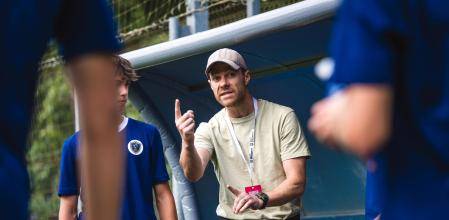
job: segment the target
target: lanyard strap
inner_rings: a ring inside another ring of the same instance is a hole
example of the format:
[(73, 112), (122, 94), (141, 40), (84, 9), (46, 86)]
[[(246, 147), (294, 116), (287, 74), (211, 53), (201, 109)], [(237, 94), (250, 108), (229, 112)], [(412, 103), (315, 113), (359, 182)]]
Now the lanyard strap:
[(256, 121), (258, 110), (257, 100), (253, 97), (254, 115), (254, 119), (253, 128), (252, 128), (250, 133), (249, 150), (249, 164), (246, 160), (244, 156), (242, 148), (236, 136), (232, 123), (226, 110), (226, 114), (225, 119), (228, 129), (232, 137), (233, 142), (235, 147), (237, 151), (241, 156), (247, 167), (251, 183), (253, 186), (253, 180), (254, 158), (255, 135), (255, 129)]

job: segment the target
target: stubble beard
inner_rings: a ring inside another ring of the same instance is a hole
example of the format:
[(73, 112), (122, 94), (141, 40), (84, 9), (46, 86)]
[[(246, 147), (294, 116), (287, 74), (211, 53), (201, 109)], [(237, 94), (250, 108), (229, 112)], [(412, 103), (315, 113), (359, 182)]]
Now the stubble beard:
[(230, 102), (228, 102), (225, 106), (225, 104), (222, 100), (222, 103), (220, 103), (223, 107), (227, 108), (236, 107), (240, 105), (244, 102), (245, 94), (244, 92), (239, 92), (234, 94), (236, 95), (234, 100)]

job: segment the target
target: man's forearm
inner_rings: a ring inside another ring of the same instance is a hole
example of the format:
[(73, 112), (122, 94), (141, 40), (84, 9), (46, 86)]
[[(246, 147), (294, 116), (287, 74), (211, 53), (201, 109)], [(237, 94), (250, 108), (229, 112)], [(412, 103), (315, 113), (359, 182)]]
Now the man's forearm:
[(272, 191), (265, 192), (269, 197), (267, 206), (277, 206), (282, 205), (293, 200), (293, 199), (298, 198), (304, 193), (306, 181), (306, 157), (296, 158), (290, 159), (283, 161), (283, 166), (286, 177), (286, 179)]
[[(182, 166), (184, 173), (188, 180), (194, 182), (198, 180), (202, 177), (203, 173), (203, 167), (201, 159), (194, 145), (192, 144), (183, 143), (180, 159), (180, 165)], [(187, 146), (187, 145), (191, 145), (192, 146)]]
[(268, 195), (269, 199), (267, 206), (278, 206), (283, 205), (291, 201), (296, 198), (300, 198), (304, 192), (305, 187), (305, 183), (301, 182), (293, 181), (286, 179), (278, 186), (273, 190), (265, 193)]

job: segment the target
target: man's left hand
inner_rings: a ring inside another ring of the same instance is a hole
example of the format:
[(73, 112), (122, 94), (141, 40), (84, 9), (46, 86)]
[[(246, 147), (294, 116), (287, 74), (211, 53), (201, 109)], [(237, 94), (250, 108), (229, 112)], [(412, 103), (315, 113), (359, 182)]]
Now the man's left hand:
[(235, 214), (239, 214), (243, 212), (249, 208), (254, 209), (261, 209), (259, 208), (263, 206), (263, 201), (256, 196), (255, 195), (251, 195), (243, 191), (238, 190), (233, 187), (228, 185), (227, 187), (229, 191), (231, 191), (236, 197), (234, 201), (233, 207), (233, 211)]

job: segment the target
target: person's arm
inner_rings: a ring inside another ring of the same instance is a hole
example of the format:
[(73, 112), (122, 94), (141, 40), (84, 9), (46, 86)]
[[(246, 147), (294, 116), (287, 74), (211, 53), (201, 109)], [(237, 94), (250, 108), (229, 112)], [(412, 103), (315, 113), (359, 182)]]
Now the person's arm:
[[(310, 155), (306, 140), (294, 111), (289, 111), (282, 120), (282, 128), (280, 132), (280, 156), (282, 160), (283, 169), (286, 179), (283, 181), (271, 191), (265, 191), (263, 192), (269, 196), (267, 206), (279, 206), (291, 201), (296, 198), (300, 198), (304, 192), (306, 180), (306, 161)], [(239, 191), (228, 185), (228, 188), (236, 197), (233, 208), (236, 214), (244, 211), (248, 208), (259, 209), (263, 206), (263, 201), (256, 196)]]
[(78, 196), (76, 195), (72, 195), (74, 196), (64, 196), (60, 197), (59, 219), (60, 220), (75, 220), (77, 216), (77, 208)]
[(306, 157), (301, 157), (299, 158), (294, 158), (283, 161), (283, 165), (284, 171), (286, 175), (286, 179), (272, 191), (265, 192), (269, 198), (267, 206), (279, 206), (291, 201), (296, 198), (300, 198), (303, 194), (305, 189), (306, 179)]
[(277, 186), (271, 191), (265, 192), (269, 198), (267, 206), (277, 206), (282, 205), (296, 198), (300, 198), (304, 192), (306, 180), (306, 161), (310, 155), (308, 145), (298, 119), (294, 111), (290, 111), (285, 117), (282, 123), (282, 127), (280, 135), (280, 154), (282, 161), (283, 169), (286, 179)]
[(199, 148), (195, 148), (194, 144), (190, 145), (183, 142), (182, 147), (180, 159), (180, 164), (183, 169), (184, 174), (189, 181), (194, 182), (198, 181), (204, 174), (205, 169), (210, 158), (210, 153), (205, 149)]
[(81, 155), (80, 159), (81, 163), (81, 172), (82, 186), (85, 197), (87, 219), (91, 219), (100, 220), (105, 219), (109, 220), (118, 219), (123, 186), (123, 178), (124, 156), (122, 147), (123, 141), (121, 136), (117, 131), (118, 120), (120, 117), (117, 104), (117, 90), (115, 86), (114, 75), (115, 70), (110, 55), (85, 55), (71, 60), (68, 66), (71, 80), (74, 86), (78, 99), (80, 116), (81, 140)]
[(362, 158), (368, 158), (376, 152), (388, 138), (391, 130), (392, 94), (390, 86), (379, 84), (355, 84), (349, 86), (338, 94), (325, 99), (315, 104), (312, 108), (312, 116), (309, 122), (309, 128), (315, 135), (320, 140), (325, 143), (338, 146), (356, 154)]
[(403, 28), (403, 23), (407, 17), (401, 10), (394, 10), (402, 7), (403, 2), (397, 1), (343, 1), (338, 12), (331, 43), (331, 54), (335, 64), (329, 82), (333, 84), (341, 84), (347, 86), (344, 90), (315, 104), (312, 109), (312, 116), (309, 122), (309, 127), (319, 140), (331, 145), (336, 145), (353, 152), (363, 158), (368, 157), (380, 148), (389, 135), (391, 127), (391, 114), (393, 94), (392, 89), (397, 82), (404, 49), (407, 45), (408, 40)]
[[(271, 191), (265, 192), (269, 198), (268, 202), (266, 206), (279, 206), (291, 201), (296, 198), (301, 197), (304, 192), (305, 188), (306, 178), (306, 157), (300, 157), (298, 158), (294, 158), (283, 161), (283, 165), (284, 171), (286, 175), (286, 179), (279, 185)], [(250, 195), (245, 192), (238, 190), (231, 186), (228, 186), (228, 188), (236, 197), (234, 201), (233, 209), (234, 213), (238, 214), (243, 212), (249, 208), (256, 209), (260, 209), (263, 205), (263, 201), (254, 195)]]
[(77, 158), (77, 138), (80, 137), (76, 134), (67, 139), (64, 143), (62, 147), (62, 151), (60, 163), (60, 171), (58, 193), (60, 199), (59, 220), (76, 219), (77, 209), (78, 197), (80, 193), (80, 189), (78, 181)]
[(195, 134), (194, 133), (195, 125), (194, 116), (194, 112), (190, 110), (183, 115), (181, 115), (180, 105), (180, 101), (176, 98), (175, 105), (175, 120), (176, 126), (181, 136), (182, 140), (182, 148), (180, 158), (180, 164), (183, 169), (185, 175), (188, 180), (194, 182), (199, 180), (203, 175), (208, 162), (209, 162), (211, 156), (208, 150), (200, 148), (196, 148), (194, 145)]
[(122, 138), (117, 132), (117, 128), (119, 117), (117, 102), (117, 93), (114, 80), (115, 72), (115, 67), (111, 61), (111, 54), (116, 53), (120, 50), (121, 45), (117, 37), (117, 30), (113, 21), (112, 9), (108, 6), (108, 1), (102, 0), (71, 0), (61, 2), (59, 13), (55, 15), (54, 30), (54, 36), (60, 45), (63, 58), (67, 62), (72, 81), (78, 98), (80, 118), (80, 128), (82, 132), (80, 138), (80, 163), (83, 194), (86, 208), (83, 212), (88, 220), (115, 220), (119, 218), (120, 204), (122, 193), (124, 159)]
[(163, 182), (161, 183), (155, 184), (153, 187), (155, 193), (156, 203), (160, 219), (163, 220), (175, 220), (177, 219), (176, 208), (173, 196), (168, 183), (167, 182)]

